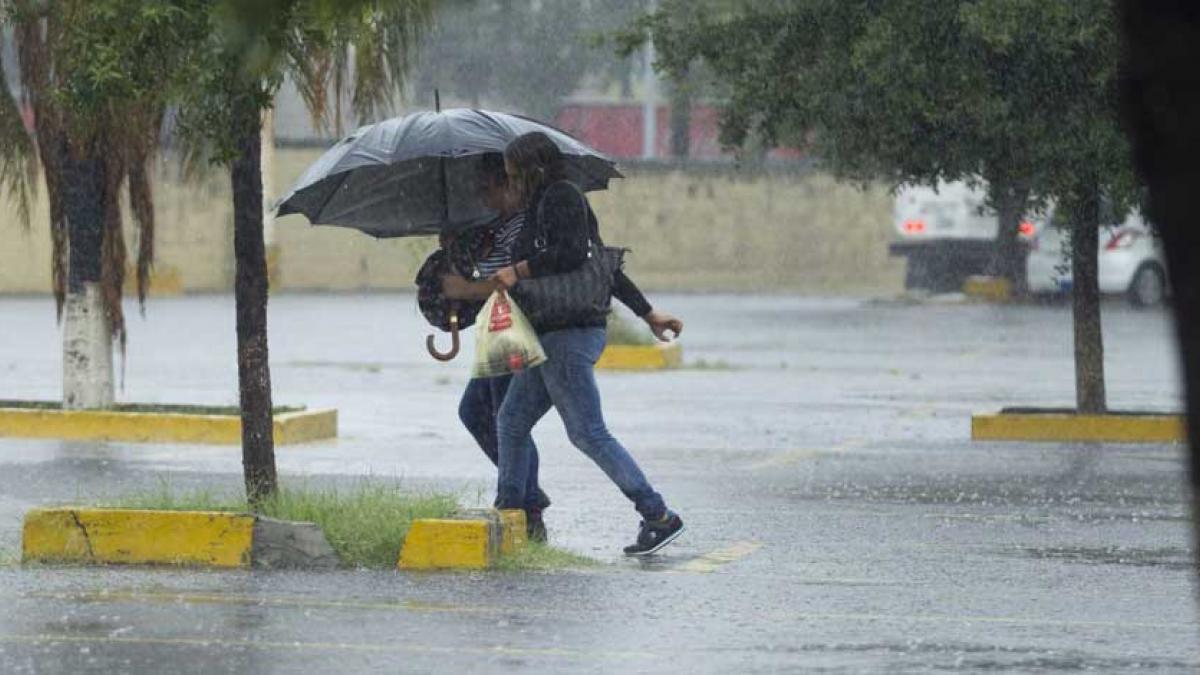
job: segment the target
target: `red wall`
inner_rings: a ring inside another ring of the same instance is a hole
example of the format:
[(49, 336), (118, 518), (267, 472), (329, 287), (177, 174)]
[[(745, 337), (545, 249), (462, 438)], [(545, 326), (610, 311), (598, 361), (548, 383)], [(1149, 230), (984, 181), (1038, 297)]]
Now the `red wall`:
[[(642, 157), (643, 137), (642, 122), (644, 113), (640, 104), (572, 104), (561, 107), (555, 125), (580, 138), (593, 147), (617, 159), (635, 159)], [(692, 109), (690, 131), (690, 157), (697, 159), (715, 159), (730, 154), (722, 152), (719, 141), (719, 112), (713, 106), (697, 106)], [(657, 123), (656, 146), (658, 158), (668, 158), (670, 154), (670, 111), (668, 106), (659, 106), (656, 111)], [(771, 157), (782, 159), (796, 159), (804, 156), (798, 149), (782, 148), (770, 152)]]

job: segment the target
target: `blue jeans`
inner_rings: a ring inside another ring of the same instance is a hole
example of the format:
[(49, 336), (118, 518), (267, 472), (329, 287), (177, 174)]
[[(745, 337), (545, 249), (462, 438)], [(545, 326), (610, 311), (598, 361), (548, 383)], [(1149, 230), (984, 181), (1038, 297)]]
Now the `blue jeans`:
[[(512, 376), (490, 378), (478, 378), (470, 380), (460, 401), (458, 412), (461, 421), (493, 464), (498, 464), (497, 416), (511, 382)], [(528, 502), (520, 506), (528, 511), (540, 511), (550, 505), (550, 500), (538, 487), (538, 454), (534, 446), (528, 472), (528, 481), (525, 493)]]
[(666, 511), (664, 500), (651, 486), (630, 454), (609, 432), (603, 419), (599, 392), (595, 380), (593, 368), (605, 346), (606, 333), (604, 328), (576, 328), (549, 332), (539, 336), (548, 359), (544, 365), (514, 375), (498, 414), (499, 440), (499, 475), (496, 505), (500, 508), (518, 508), (527, 498), (530, 472), (536, 470), (537, 456), (531, 433), (534, 426), (554, 406), (562, 418), (571, 442), (595, 462), (634, 504), (636, 509), (646, 519), (659, 519)]

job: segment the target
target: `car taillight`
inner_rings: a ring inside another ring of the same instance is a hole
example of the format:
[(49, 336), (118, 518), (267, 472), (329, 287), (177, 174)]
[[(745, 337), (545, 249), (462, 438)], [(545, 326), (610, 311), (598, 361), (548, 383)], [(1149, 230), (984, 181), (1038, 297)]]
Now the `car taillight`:
[(903, 231), (908, 234), (921, 234), (925, 232), (926, 228), (924, 221), (920, 220), (907, 220), (903, 225)]
[(1134, 244), (1139, 236), (1136, 232), (1129, 230), (1123, 230), (1115, 233), (1104, 248), (1109, 251), (1129, 248)]

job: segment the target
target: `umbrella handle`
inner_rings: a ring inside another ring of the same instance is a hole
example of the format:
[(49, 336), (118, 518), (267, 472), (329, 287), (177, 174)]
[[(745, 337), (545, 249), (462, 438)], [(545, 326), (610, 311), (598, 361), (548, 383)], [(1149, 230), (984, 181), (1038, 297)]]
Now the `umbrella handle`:
[(435, 345), (435, 336), (431, 334), (427, 336), (426, 345), (429, 352), (432, 357), (439, 361), (449, 361), (455, 358), (458, 354), (460, 350), (459, 319), (457, 313), (453, 313), (450, 317), (451, 333), (451, 347), (449, 351), (445, 353), (439, 352)]

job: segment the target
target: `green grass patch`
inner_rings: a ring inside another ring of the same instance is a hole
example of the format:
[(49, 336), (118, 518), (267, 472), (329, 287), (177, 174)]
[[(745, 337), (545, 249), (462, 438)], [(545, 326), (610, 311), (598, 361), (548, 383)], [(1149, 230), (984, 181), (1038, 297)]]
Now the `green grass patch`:
[[(349, 489), (300, 487), (282, 488), (277, 496), (264, 503), (257, 513), (282, 520), (313, 522), (320, 526), (344, 564), (355, 567), (392, 568), (396, 565), (404, 538), (414, 518), (445, 518), (458, 510), (458, 500), (452, 495), (436, 493), (413, 493), (397, 484), (363, 481)], [(178, 494), (165, 485), (156, 491), (123, 498), (108, 506), (124, 508), (172, 510), (204, 510), (246, 512), (251, 510), (245, 500), (220, 493), (202, 490)]]
[(563, 549), (536, 542), (531, 542), (509, 555), (502, 556), (497, 560), (496, 569), (504, 571), (545, 571), (565, 569), (594, 567), (600, 565), (598, 561)]
[[(236, 406), (210, 406), (179, 404), (158, 404), (118, 403), (104, 411), (140, 413), (188, 414), (195, 415), (240, 416), (240, 408)], [(60, 401), (42, 401), (0, 400), (0, 409), (6, 408), (11, 409), (56, 411), (64, 409)], [(304, 406), (279, 406), (273, 408), (273, 413), (277, 415), (307, 410)]]
[[(459, 511), (459, 502), (455, 495), (407, 491), (399, 483), (362, 480), (347, 488), (282, 487), (278, 495), (253, 512), (281, 520), (313, 522), (319, 525), (344, 564), (353, 567), (391, 569), (396, 566), (404, 539), (414, 518), (447, 518)], [(165, 481), (155, 489), (118, 498), (101, 506), (113, 508), (185, 511), (252, 512), (244, 498), (226, 491), (206, 489), (178, 491)], [(532, 542), (513, 554), (500, 557), (495, 568), (502, 571), (546, 571), (595, 567), (599, 561), (563, 549)], [(6, 564), (6, 552), (0, 547), (0, 565)], [(20, 560), (14, 556), (12, 564)]]
[(656, 344), (656, 340), (648, 329), (636, 325), (614, 312), (609, 314), (607, 328), (607, 344), (614, 345), (637, 346), (650, 346)]

